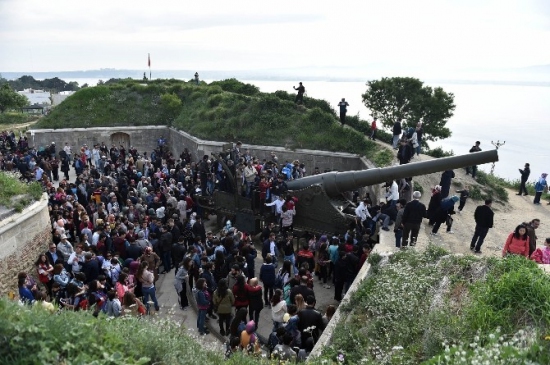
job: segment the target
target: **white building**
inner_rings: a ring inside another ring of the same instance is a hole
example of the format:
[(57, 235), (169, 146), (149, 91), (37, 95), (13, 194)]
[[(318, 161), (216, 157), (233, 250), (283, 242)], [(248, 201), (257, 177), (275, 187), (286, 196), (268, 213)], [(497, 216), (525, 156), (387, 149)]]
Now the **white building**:
[(25, 96), (29, 101), (31, 105), (37, 104), (42, 105), (51, 105), (52, 103), (50, 97), (51, 97), (51, 93), (47, 91), (42, 90), (30, 89), (26, 89), (22, 91), (18, 91), (19, 94)]

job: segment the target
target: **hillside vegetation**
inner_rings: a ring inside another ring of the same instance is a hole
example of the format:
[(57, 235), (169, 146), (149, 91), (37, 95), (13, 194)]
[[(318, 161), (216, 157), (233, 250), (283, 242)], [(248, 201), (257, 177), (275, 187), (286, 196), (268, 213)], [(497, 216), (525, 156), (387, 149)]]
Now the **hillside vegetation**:
[(133, 80), (126, 80), (83, 89), (68, 98), (37, 124), (35, 128), (61, 128), (166, 125), (185, 131), (200, 138), (219, 141), (242, 141), (249, 144), (282, 146), (291, 149), (301, 148), (354, 153), (366, 156), (381, 166), (389, 164), (391, 160), (391, 153), (365, 138), (363, 134), (354, 128), (342, 128), (334, 111), (326, 101), (305, 97), (305, 106), (299, 106), (294, 103), (294, 96), (286, 92), (263, 93), (255, 86), (232, 79), (197, 85), (192, 82), (173, 80), (155, 80), (146, 84)]
[(534, 262), (515, 255), (502, 259), (455, 255), (451, 255), (442, 248), (432, 245), (423, 251), (410, 250), (398, 252), (386, 259), (376, 253), (370, 257), (371, 273), (352, 296), (350, 304), (344, 308), (345, 320), (336, 328), (331, 345), (325, 347), (322, 358), (331, 359), (340, 355), (349, 364), (494, 364), (550, 364), (550, 343), (548, 339), (550, 320), (550, 282), (547, 275), (540, 270)]

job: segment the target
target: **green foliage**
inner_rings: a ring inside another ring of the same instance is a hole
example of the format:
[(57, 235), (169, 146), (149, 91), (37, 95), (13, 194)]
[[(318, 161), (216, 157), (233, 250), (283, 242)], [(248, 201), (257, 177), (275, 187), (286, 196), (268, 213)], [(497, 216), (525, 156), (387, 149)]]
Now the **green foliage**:
[(9, 84), (5, 84), (0, 87), (0, 113), (4, 113), (5, 111), (10, 110), (18, 109), (25, 106), (29, 104), (29, 100), (24, 96), (19, 94), (11, 88)]
[(448, 157), (454, 156), (454, 152), (452, 150), (450, 151), (446, 151), (441, 148), (442, 147), (436, 147), (438, 148), (430, 149), (426, 149), (423, 151), (425, 154), (435, 158)]
[(507, 190), (508, 184), (505, 179), (501, 178), (497, 176), (486, 173), (482, 171), (478, 171), (476, 177), (476, 181), (480, 184), (491, 189), (488, 193), (488, 197), (495, 200), (499, 200), (503, 202), (508, 202), (509, 199)]
[(11, 125), (22, 124), (30, 122), (35, 120), (39, 117), (33, 115), (25, 114), (27, 113), (15, 112), (8, 112), (0, 114), (0, 125)]
[(149, 319), (140, 320), (134, 317), (126, 317), (109, 320), (102, 316), (94, 318), (90, 312), (79, 312), (61, 311), (54, 316), (39, 305), (31, 307), (20, 307), (16, 304), (2, 299), (0, 303), (0, 364), (89, 364), (104, 365), (127, 364), (177, 364), (234, 365), (239, 364), (250, 365), (259, 363), (256, 359), (236, 354), (226, 361), (219, 350), (202, 346), (188, 335), (189, 330), (170, 319)]
[(424, 192), (424, 190), (422, 185), (415, 180), (413, 178), (413, 191), (419, 191), (422, 195)]
[(166, 119), (169, 125), (179, 114), (181, 110), (182, 106), (182, 102), (176, 94), (172, 93), (166, 93), (161, 95), (160, 100), (160, 104), (163, 111), (163, 115)]
[(231, 92), (235, 93), (249, 96), (253, 96), (259, 94), (260, 92), (259, 88), (251, 84), (241, 82), (234, 78), (227, 79), (220, 81), (214, 81), (209, 85), (216, 85), (220, 86), (223, 91)]
[(372, 111), (372, 115), (381, 121), (386, 128), (391, 128), (396, 121), (404, 120), (407, 127), (415, 127), (418, 121), (423, 121), (424, 139), (434, 141), (441, 138), (447, 138), (451, 135), (451, 131), (445, 127), (446, 122), (452, 117), (455, 106), (453, 93), (447, 93), (440, 87), (433, 88), (425, 85), (420, 80), (408, 77), (395, 77), (393, 78), (384, 78), (367, 82), (367, 90), (363, 97), (363, 101), (366, 107)]
[(20, 211), (25, 207), (30, 204), (31, 200), (39, 200), (43, 192), (41, 185), (37, 182), (33, 182), (28, 184), (20, 181), (20, 173), (0, 171), (0, 205), (9, 208), (14, 208), (18, 211)]
[(76, 91), (80, 89), (77, 82), (73, 81), (67, 83), (57, 77), (51, 79), (37, 80), (30, 76), (26, 75), (14, 80), (8, 81), (9, 85), (16, 90), (21, 90), (30, 88), (35, 89), (43, 89), (57, 93), (63, 91)]
[(333, 335), (331, 344), (325, 347), (318, 363), (328, 360), (331, 364), (338, 354), (343, 354), (346, 363), (379, 364), (497, 364), (545, 364), (550, 362), (549, 341), (544, 340), (550, 328), (550, 282), (533, 261), (513, 255), (505, 259), (479, 258), (472, 255), (454, 256), (438, 246), (430, 245), (423, 253), (415, 250), (400, 251), (390, 256), (389, 262), (379, 266), (379, 257), (373, 258), (371, 264), (376, 266), (351, 297), (350, 304), (344, 308), (346, 319), (338, 325)]

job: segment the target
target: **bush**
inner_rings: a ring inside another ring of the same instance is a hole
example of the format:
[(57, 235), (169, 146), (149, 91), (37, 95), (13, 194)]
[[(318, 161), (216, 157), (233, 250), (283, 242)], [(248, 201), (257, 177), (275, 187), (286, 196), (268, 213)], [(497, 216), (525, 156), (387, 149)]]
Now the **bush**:
[(454, 152), (452, 150), (450, 151), (446, 151), (441, 148), (442, 147), (438, 147), (433, 149), (427, 149), (427, 147), (424, 151), (425, 154), (436, 158), (447, 157), (454, 156)]
[(188, 334), (188, 330), (171, 319), (163, 319), (141, 320), (134, 317), (123, 317), (111, 320), (104, 317), (94, 318), (90, 312), (59, 311), (55, 316), (38, 305), (21, 307), (14, 303), (1, 298), (0, 303), (0, 363), (5, 364), (163, 364), (243, 364), (247, 365), (259, 363), (256, 359), (236, 354), (226, 361), (219, 349), (205, 347), (192, 339)]

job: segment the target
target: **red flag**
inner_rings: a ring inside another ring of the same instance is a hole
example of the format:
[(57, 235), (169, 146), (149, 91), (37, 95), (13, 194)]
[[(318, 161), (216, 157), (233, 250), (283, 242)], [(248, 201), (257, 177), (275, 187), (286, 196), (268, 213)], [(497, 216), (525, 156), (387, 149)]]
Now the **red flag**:
[(150, 54), (148, 54), (148, 67), (151, 67)]

